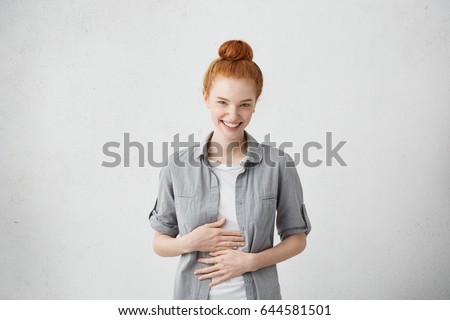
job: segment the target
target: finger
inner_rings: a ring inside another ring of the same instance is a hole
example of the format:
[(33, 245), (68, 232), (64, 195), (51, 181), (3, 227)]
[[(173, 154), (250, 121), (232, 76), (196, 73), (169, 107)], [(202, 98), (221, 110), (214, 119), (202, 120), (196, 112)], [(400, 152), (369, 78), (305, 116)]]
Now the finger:
[(199, 258), (197, 261), (200, 263), (208, 264), (212, 264), (216, 263), (216, 259), (214, 258)]
[[(220, 251), (222, 250), (229, 249), (229, 247), (214, 247), (216, 248), (211, 248), (210, 252), (211, 251), (212, 252)], [(209, 251), (204, 251), (207, 252)]]
[[(233, 246), (235, 247), (229, 247), (221, 246), (219, 247), (211, 248), (209, 251), (209, 252), (214, 252), (226, 250), (236, 250), (240, 247)], [(208, 252), (208, 251), (204, 251), (204, 252)]]
[(222, 226), (225, 222), (226, 219), (224, 218), (221, 219), (215, 222), (206, 224), (208, 227), (212, 227), (213, 228)]
[(223, 275), (224, 271), (219, 270), (206, 274), (204, 274), (198, 277), (199, 280), (204, 280), (216, 277), (218, 277)]
[(222, 235), (219, 237), (219, 241), (236, 242), (245, 242), (244, 237), (240, 236), (232, 236), (226, 235)]
[(216, 257), (224, 254), (228, 251), (224, 250), (217, 250), (219, 251), (214, 251), (209, 253), (211, 256)]
[(224, 229), (222, 230), (221, 231), (221, 235), (238, 236), (242, 237), (242, 235), (240, 231), (238, 230), (232, 230)]
[(220, 242), (222, 243), (218, 243), (223, 247), (226, 248), (239, 246), (243, 246), (246, 244), (243, 242)]
[(210, 266), (212, 267), (207, 267), (195, 270), (194, 273), (196, 275), (201, 274), (205, 274), (213, 272), (219, 270), (217, 266)]
[(245, 241), (245, 238), (242, 236), (235, 236), (227, 235), (223, 235), (219, 238), (222, 240), (223, 239), (225, 241), (241, 242)]

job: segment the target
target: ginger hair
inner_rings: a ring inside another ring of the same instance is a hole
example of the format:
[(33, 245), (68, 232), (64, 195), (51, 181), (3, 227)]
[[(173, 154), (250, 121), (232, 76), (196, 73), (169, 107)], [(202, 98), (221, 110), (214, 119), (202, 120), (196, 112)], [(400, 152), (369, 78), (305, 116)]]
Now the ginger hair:
[(240, 78), (246, 78), (254, 81), (256, 89), (256, 101), (261, 94), (263, 86), (263, 75), (258, 65), (253, 60), (253, 51), (249, 44), (242, 40), (230, 40), (225, 42), (220, 46), (218, 51), (219, 57), (212, 61), (204, 75), (203, 86), (203, 91), (208, 97), (213, 83), (220, 76), (239, 79)]

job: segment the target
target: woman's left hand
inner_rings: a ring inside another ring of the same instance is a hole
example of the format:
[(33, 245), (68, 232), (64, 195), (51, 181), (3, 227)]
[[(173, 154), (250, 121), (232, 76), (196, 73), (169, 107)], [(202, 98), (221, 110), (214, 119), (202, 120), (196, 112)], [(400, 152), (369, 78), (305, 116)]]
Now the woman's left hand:
[(236, 250), (227, 249), (209, 253), (213, 258), (202, 258), (198, 259), (198, 262), (208, 264), (212, 264), (212, 266), (196, 270), (193, 274), (200, 275), (198, 280), (204, 280), (209, 278), (220, 277), (219, 279), (210, 283), (210, 287), (221, 283), (229, 279), (243, 274), (251, 270), (252, 258), (252, 254)]

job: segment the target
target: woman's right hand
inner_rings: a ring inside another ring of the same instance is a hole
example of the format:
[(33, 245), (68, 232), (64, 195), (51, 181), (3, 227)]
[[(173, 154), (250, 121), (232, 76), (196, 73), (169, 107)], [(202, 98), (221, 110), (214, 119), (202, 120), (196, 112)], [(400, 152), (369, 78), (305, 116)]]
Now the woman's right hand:
[(225, 218), (224, 218), (215, 222), (202, 225), (182, 237), (186, 242), (187, 246), (191, 249), (188, 251), (193, 251), (210, 252), (227, 249), (236, 249), (241, 246), (245, 245), (244, 239), (239, 230), (231, 230), (221, 229), (221, 227), (225, 222)]

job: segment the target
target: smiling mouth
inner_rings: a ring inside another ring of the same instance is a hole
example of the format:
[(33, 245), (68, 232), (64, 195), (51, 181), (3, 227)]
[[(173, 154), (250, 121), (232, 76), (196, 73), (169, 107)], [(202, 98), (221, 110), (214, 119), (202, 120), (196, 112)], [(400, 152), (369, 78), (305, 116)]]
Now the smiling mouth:
[(220, 121), (226, 126), (230, 128), (235, 128), (239, 127), (242, 123), (243, 122), (235, 123), (230, 122), (226, 122), (222, 120)]

